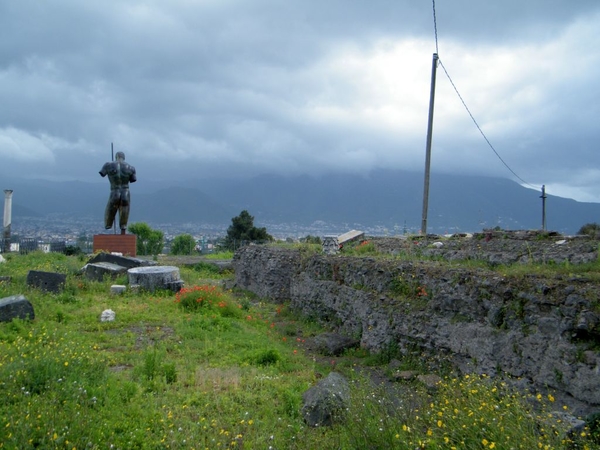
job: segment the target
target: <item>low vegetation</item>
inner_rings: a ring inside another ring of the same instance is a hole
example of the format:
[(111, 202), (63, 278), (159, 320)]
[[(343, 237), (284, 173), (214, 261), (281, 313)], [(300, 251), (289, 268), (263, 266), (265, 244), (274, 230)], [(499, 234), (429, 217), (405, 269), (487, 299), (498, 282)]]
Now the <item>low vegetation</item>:
[(170, 253), (174, 255), (193, 255), (196, 251), (196, 242), (193, 236), (189, 234), (183, 234), (175, 237), (171, 245)]
[[(554, 410), (563, 410), (551, 396), (523, 396), (486, 377), (467, 375), (445, 377), (433, 392), (414, 381), (397, 383), (391, 388), (373, 383), (368, 374), (377, 367), (360, 368), (373, 357), (360, 349), (338, 358), (326, 358), (306, 352), (306, 340), (321, 331), (315, 323), (302, 321), (283, 305), (270, 304), (247, 294), (225, 290), (222, 282), (232, 275), (214, 270), (205, 263), (180, 268), (187, 287), (177, 295), (169, 292), (110, 294), (110, 284), (126, 284), (126, 279), (92, 282), (79, 273), (86, 257), (36, 253), (8, 256), (0, 268), (0, 276), (9, 276), (12, 280), (0, 282), (0, 298), (22, 293), (34, 304), (36, 320), (0, 323), (0, 449), (54, 448), (59, 449), (206, 449), (225, 448), (266, 449), (387, 449), (600, 448), (593, 430), (585, 429), (567, 437)], [(301, 415), (302, 393), (335, 368), (351, 379), (352, 397), (344, 423), (328, 428), (307, 428)], [(64, 292), (52, 295), (25, 286), (28, 270), (55, 271), (68, 275)], [(100, 313), (109, 308), (117, 313), (115, 322), (99, 322)], [(418, 286), (397, 285), (401, 295), (419, 295)]]
[(595, 223), (588, 223), (582, 226), (578, 232), (577, 234), (582, 235), (586, 235), (595, 238), (600, 238), (600, 224), (593, 222)]
[(164, 245), (164, 234), (161, 230), (153, 229), (145, 222), (131, 223), (128, 228), (128, 231), (136, 236), (136, 253), (139, 255), (157, 255), (162, 252)]
[(247, 210), (243, 210), (239, 215), (231, 219), (232, 223), (228, 228), (227, 231), (223, 246), (228, 250), (233, 251), (238, 248), (251, 242), (260, 243), (270, 242), (275, 239), (269, 234), (268, 235), (266, 228), (254, 226), (254, 218)]
[(424, 248), (428, 244), (417, 236), (413, 239), (406, 239), (401, 249), (392, 253), (380, 251), (372, 240), (357, 241), (344, 245), (341, 251), (342, 255), (358, 257), (366, 257), (407, 261), (438, 261), (450, 266), (456, 266), (488, 269), (506, 276), (528, 276), (532, 275), (549, 276), (559, 275), (570, 276), (584, 276), (593, 281), (600, 281), (600, 242), (598, 245), (599, 249), (597, 260), (585, 263), (573, 264), (566, 261), (559, 263), (551, 261), (543, 262), (517, 263), (505, 265), (499, 264), (492, 264), (481, 258), (476, 257), (468, 259), (448, 261), (438, 256), (424, 256)]

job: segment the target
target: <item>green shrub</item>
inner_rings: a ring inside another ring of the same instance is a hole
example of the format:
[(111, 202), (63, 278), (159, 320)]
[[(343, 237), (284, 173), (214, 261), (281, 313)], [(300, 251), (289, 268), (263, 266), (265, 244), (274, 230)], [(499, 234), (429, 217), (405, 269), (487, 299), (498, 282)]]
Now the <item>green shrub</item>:
[(208, 285), (201, 285), (188, 288), (184, 288), (176, 294), (175, 302), (186, 312), (193, 312), (216, 313), (223, 317), (241, 317), (241, 307), (237, 305), (216, 286)]
[(212, 310), (223, 301), (223, 294), (216, 286), (204, 285), (199, 286), (194, 286), (190, 288), (182, 288), (176, 295), (175, 301), (183, 310), (190, 312), (202, 310)]
[(171, 254), (176, 255), (190, 255), (196, 252), (196, 242), (194, 238), (189, 234), (183, 234), (175, 237), (172, 243), (171, 248)]
[[(340, 448), (433, 449), (441, 448), (456, 449), (498, 449), (521, 448), (525, 449), (596, 448), (589, 446), (588, 428), (580, 436), (569, 437), (565, 434), (567, 430), (559, 416), (551, 413), (555, 399), (551, 394), (538, 395), (521, 394), (509, 388), (505, 383), (492, 380), (485, 376), (467, 374), (461, 377), (443, 378), (433, 393), (418, 390), (399, 390), (394, 394), (382, 388), (374, 390), (367, 379), (355, 381), (349, 415), (351, 426), (345, 427)], [(407, 405), (398, 409), (397, 404)]]
[(214, 264), (201, 261), (197, 263), (192, 267), (194, 271), (195, 271), (207, 276), (214, 275), (219, 275), (221, 271), (219, 267), (218, 266)]
[(368, 240), (365, 240), (358, 243), (354, 243), (348, 244), (343, 246), (342, 252), (346, 254), (360, 256), (372, 255), (376, 255), (379, 253), (376, 248), (373, 242)]
[(407, 278), (402, 275), (399, 275), (390, 282), (389, 291), (393, 296), (400, 297), (410, 298), (427, 297), (427, 291), (426, 287), (421, 285), (418, 280), (411, 278)]
[(269, 350), (264, 350), (257, 353), (254, 358), (254, 363), (261, 366), (266, 366), (275, 364), (281, 360), (281, 356), (277, 350), (271, 349), (267, 349)]
[(600, 237), (600, 224), (593, 222), (595, 223), (588, 223), (582, 226), (577, 233), (577, 234), (590, 236), (594, 238), (596, 238)]

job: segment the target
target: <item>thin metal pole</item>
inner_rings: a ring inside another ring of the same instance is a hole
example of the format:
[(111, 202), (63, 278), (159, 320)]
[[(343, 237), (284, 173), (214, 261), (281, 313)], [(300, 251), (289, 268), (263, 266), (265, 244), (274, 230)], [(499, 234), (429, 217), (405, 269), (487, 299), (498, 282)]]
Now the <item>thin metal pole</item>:
[[(114, 149), (112, 141), (111, 144), (111, 162), (114, 162)], [(115, 214), (115, 218), (113, 222), (113, 234), (117, 234), (116, 231), (116, 223), (117, 219)]]
[(433, 53), (432, 69), (430, 98), (427, 137), (426, 148), (425, 175), (424, 180), (423, 208), (422, 213), (421, 235), (427, 235), (427, 230), (428, 201), (429, 195), (430, 167), (431, 155), (432, 135), (433, 123), (434, 105), (435, 93), (436, 75), (438, 59), (438, 53)]
[(546, 199), (547, 197), (545, 191), (545, 185), (543, 185), (542, 188), (542, 195), (539, 197), (542, 198), (542, 230), (546, 232)]
[(13, 190), (7, 189), (4, 190), (5, 196), (4, 208), (3, 227), (3, 236), (4, 252), (10, 252), (11, 230), (12, 216), (12, 198)]

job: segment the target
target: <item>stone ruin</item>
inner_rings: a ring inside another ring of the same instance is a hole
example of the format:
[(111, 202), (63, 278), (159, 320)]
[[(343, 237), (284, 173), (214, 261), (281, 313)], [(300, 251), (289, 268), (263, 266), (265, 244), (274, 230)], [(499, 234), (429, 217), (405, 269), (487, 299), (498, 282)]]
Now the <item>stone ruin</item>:
[[(320, 322), (340, 334), (358, 338), (362, 347), (377, 353), (394, 345), (402, 353), (418, 351), (446, 357), (463, 373), (476, 372), (518, 381), (522, 387), (555, 392), (557, 400), (569, 406), (572, 412), (584, 415), (600, 409), (600, 282), (582, 275), (504, 275), (502, 271), (492, 269), (507, 264), (574, 265), (598, 260), (598, 241), (582, 237), (564, 237), (554, 233), (489, 231), (474, 236), (391, 238), (370, 238), (376, 247), (389, 257), (351, 257), (342, 255), (304, 254), (297, 250), (263, 246), (244, 247), (234, 255), (235, 285), (275, 302), (289, 302), (294, 310)], [(481, 260), (489, 265), (451, 264), (447, 262)]]
[(364, 238), (364, 232), (356, 230), (351, 230), (351, 231), (344, 233), (341, 235), (330, 235), (323, 237), (322, 242), (322, 250), (324, 254), (333, 255), (338, 254), (344, 245), (357, 241)]
[[(184, 283), (180, 277), (179, 268), (171, 266), (159, 266), (153, 261), (149, 261), (141, 259), (101, 252), (94, 256), (82, 269), (82, 271), (88, 279), (101, 281), (106, 277), (114, 278), (122, 274), (127, 274), (129, 283), (130, 289), (141, 289), (152, 292), (158, 289), (164, 289), (178, 292), (182, 288)], [(112, 293), (121, 293), (125, 290), (120, 286), (116, 285), (111, 288)]]
[[(128, 273), (130, 289), (141, 289), (152, 292), (158, 289), (164, 289), (179, 292), (185, 283), (181, 280), (178, 267), (169, 266), (158, 266), (155, 262), (106, 253), (99, 253), (92, 257), (88, 263), (80, 270), (88, 279), (102, 281), (105, 277), (113, 278), (121, 274)], [(32, 304), (22, 294), (0, 299), (0, 321), (10, 321), (16, 318), (33, 320), (35, 316)], [(58, 294), (63, 291), (66, 281), (66, 275), (60, 273), (31, 270), (27, 276), (27, 285), (45, 292)], [(128, 288), (123, 285), (112, 285), (111, 294), (121, 294)], [(10, 277), (0, 277), (0, 283), (11, 283)], [(103, 314), (100, 320), (114, 320), (114, 316), (107, 315)]]
[(9, 322), (16, 318), (24, 320), (35, 320), (35, 315), (33, 305), (22, 295), (16, 295), (0, 299), (0, 322)]

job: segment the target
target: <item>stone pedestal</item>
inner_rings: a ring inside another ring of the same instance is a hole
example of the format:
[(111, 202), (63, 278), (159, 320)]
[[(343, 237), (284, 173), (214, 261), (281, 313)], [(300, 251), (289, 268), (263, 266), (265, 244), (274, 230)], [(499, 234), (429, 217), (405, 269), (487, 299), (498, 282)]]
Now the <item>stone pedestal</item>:
[(114, 264), (105, 262), (100, 262), (98, 263), (89, 263), (85, 265), (83, 271), (87, 279), (102, 282), (107, 275), (110, 278), (115, 278), (119, 275), (126, 272), (128, 269), (119, 265)]
[(101, 235), (94, 235), (93, 240), (93, 249), (94, 253), (101, 251), (109, 253), (115, 252), (127, 256), (136, 257), (136, 235), (132, 234), (116, 235), (118, 234), (103, 234)]
[(149, 267), (143, 267), (133, 268), (128, 270), (129, 283), (132, 288), (140, 288), (146, 291), (153, 292), (157, 289), (162, 289), (171, 290), (177, 293), (182, 287), (184, 282), (180, 278), (179, 268), (172, 266), (153, 266)]

